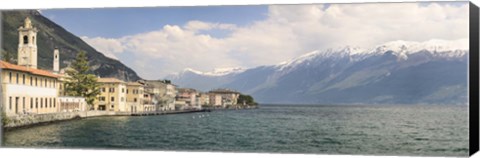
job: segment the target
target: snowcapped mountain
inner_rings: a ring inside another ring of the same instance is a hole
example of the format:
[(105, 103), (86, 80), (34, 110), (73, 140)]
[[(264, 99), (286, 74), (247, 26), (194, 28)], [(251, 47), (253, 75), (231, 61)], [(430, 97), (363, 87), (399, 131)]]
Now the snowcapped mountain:
[(199, 75), (210, 76), (221, 76), (233, 74), (240, 73), (244, 71), (245, 71), (245, 69), (240, 67), (234, 67), (232, 68), (217, 68), (210, 72), (204, 72), (192, 69), (193, 68), (187, 68), (182, 71), (182, 73), (187, 73), (189, 72), (194, 73)]
[(262, 103), (297, 103), (320, 104), (466, 104), (468, 100), (467, 93), (468, 39), (449, 41), (436, 39), (423, 42), (393, 41), (367, 49), (358, 48), (349, 46), (340, 48), (312, 51), (291, 60), (274, 65), (264, 66), (248, 69), (235, 68), (225, 69), (218, 69), (212, 72), (202, 72), (189, 69), (175, 76), (170, 76), (173, 82), (181, 86), (196, 88), (204, 91), (221, 87), (236, 89), (242, 92), (251, 94)]
[(226, 84), (230, 80), (237, 74), (244, 72), (246, 69), (237, 67), (233, 68), (217, 68), (210, 72), (204, 72), (200, 71), (190, 68), (185, 69), (179, 73), (166, 76), (166, 78), (172, 80), (176, 84), (180, 85), (182, 87), (189, 87), (198, 89), (203, 91), (207, 91), (216, 88), (220, 88), (221, 85)]

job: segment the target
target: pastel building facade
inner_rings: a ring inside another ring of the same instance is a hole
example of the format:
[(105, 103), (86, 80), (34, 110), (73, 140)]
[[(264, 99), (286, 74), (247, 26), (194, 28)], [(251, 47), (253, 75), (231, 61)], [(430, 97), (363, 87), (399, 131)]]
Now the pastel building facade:
[(143, 112), (144, 110), (143, 102), (144, 96), (144, 85), (137, 82), (128, 82), (127, 85), (126, 96), (127, 94), (127, 107), (126, 111), (129, 112), (135, 113), (138, 112)]
[(212, 93), (208, 93), (209, 97), (209, 105), (211, 105), (215, 107), (225, 107), (222, 103), (222, 98), (221, 94)]
[(60, 97), (58, 98), (59, 102), (59, 106), (58, 110), (61, 112), (73, 112), (88, 111), (88, 105), (86, 102), (85, 98), (81, 97), (75, 97), (63, 96), (65, 97)]
[(240, 93), (236, 91), (228, 89), (217, 89), (209, 91), (210, 96), (213, 97), (210, 101), (211, 101), (212, 105), (217, 106), (227, 107), (228, 106), (237, 105), (238, 103), (238, 99), (240, 95)]
[(58, 80), (58, 76), (50, 72), (43, 70), (21, 66), (2, 61), (0, 61), (2, 90), (2, 105), (7, 116), (26, 114), (41, 114), (58, 112), (58, 89), (59, 84)]
[(175, 108), (176, 86), (164, 80), (148, 80), (144, 82), (146, 83), (148, 88), (147, 92), (153, 92), (153, 98), (155, 98), (157, 106), (157, 110), (162, 111), (166, 111), (175, 110)]
[(210, 97), (208, 93), (199, 93), (198, 98), (198, 102), (200, 103), (197, 103), (201, 105), (199, 106), (206, 106), (210, 105)]
[(176, 102), (183, 103), (184, 101), (184, 105), (178, 104), (175, 105), (177, 106), (184, 106), (179, 109), (201, 109), (201, 107), (200, 105), (197, 97), (198, 93), (195, 89), (187, 88), (179, 88), (177, 92), (176, 101)]
[(63, 75), (58, 73), (59, 67), (59, 50), (55, 48), (53, 59), (53, 71), (37, 69), (37, 34), (38, 30), (32, 24), (31, 19), (27, 18), (24, 21), (24, 25), (19, 27), (18, 32), (17, 64), (13, 64), (5, 61), (0, 61), (0, 67), (2, 70), (0, 74), (1, 90), (2, 94), (1, 97), (0, 105), (7, 116), (38, 114), (44, 114), (61, 112), (61, 105), (63, 96), (60, 90), (62, 83), (61, 79)]
[(123, 81), (115, 78), (98, 78), (97, 81), (100, 85), (100, 93), (96, 100), (94, 102), (94, 110), (109, 111), (121, 112), (127, 111), (127, 97), (126, 93), (127, 87), (126, 82)]

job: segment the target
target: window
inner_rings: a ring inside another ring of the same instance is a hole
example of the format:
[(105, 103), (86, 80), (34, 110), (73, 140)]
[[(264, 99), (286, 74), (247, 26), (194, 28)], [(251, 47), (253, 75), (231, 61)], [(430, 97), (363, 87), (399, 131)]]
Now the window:
[(134, 102), (137, 102), (137, 98), (134, 98)]
[(38, 86), (38, 81), (36, 76), (35, 79), (35, 86)]
[(23, 44), (28, 44), (28, 36), (24, 35), (26, 36), (23, 36)]
[(12, 83), (12, 72), (9, 72), (9, 83)]
[(23, 85), (25, 85), (25, 74), (22, 74), (23, 78), (23, 79), (22, 82), (23, 80)]
[(39, 109), (38, 108), (38, 98), (35, 98), (35, 108)]
[(44, 79), (44, 87), (47, 87), (47, 79)]
[(122, 93), (124, 93), (125, 89), (123, 87), (122, 89)]
[(16, 73), (16, 84), (19, 84), (19, 75), (20, 74)]
[(33, 86), (33, 77), (30, 77), (30, 86)]
[(129, 89), (127, 89), (126, 92), (127, 95), (129, 93)]
[(45, 103), (45, 108), (49, 107), (48, 106), (47, 102), (48, 100), (46, 97), (44, 101)]
[(101, 101), (105, 101), (105, 97), (100, 97), (99, 100)]
[(40, 98), (40, 108), (43, 108), (43, 98)]
[(9, 108), (11, 111), (12, 107), (12, 97), (10, 95), (9, 100)]
[(50, 109), (52, 106), (52, 98), (50, 98), (49, 101)]
[(115, 100), (114, 97), (111, 97), (111, 101), (113, 102)]
[(53, 106), (55, 109), (56, 105), (56, 98), (54, 98), (53, 101)]
[(125, 101), (124, 100), (124, 97), (121, 97), (121, 102)]
[(102, 87), (102, 91), (101, 89), (102, 92), (106, 92), (105, 89), (105, 87)]
[(33, 109), (33, 98), (30, 98), (30, 109)]

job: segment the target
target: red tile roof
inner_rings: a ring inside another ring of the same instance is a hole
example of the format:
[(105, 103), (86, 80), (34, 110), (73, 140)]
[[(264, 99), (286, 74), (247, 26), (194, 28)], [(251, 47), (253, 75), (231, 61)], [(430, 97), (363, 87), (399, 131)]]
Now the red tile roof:
[(33, 68), (26, 68), (28, 67), (12, 64), (4, 61), (0, 61), (0, 69), (12, 70), (24, 72), (30, 73), (36, 75), (44, 76), (48, 77), (57, 78), (60, 76), (51, 72), (44, 70), (37, 69)]

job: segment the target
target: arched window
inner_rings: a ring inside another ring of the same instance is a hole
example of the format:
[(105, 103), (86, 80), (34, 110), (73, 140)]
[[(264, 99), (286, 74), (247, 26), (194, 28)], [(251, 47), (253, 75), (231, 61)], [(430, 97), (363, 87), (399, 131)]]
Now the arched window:
[(28, 44), (28, 36), (25, 35), (23, 38), (23, 42), (24, 44)]

